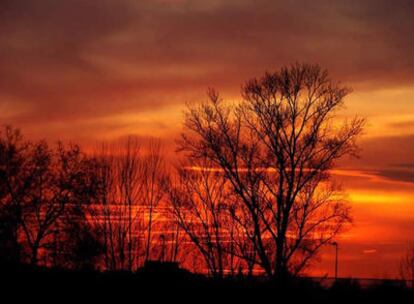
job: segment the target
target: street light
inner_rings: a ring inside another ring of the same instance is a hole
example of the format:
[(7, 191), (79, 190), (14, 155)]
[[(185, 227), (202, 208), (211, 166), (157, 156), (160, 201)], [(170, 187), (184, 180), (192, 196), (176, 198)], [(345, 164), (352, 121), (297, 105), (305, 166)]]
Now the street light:
[(338, 243), (336, 242), (332, 242), (331, 245), (334, 246), (335, 246), (335, 281), (337, 281), (338, 277)]

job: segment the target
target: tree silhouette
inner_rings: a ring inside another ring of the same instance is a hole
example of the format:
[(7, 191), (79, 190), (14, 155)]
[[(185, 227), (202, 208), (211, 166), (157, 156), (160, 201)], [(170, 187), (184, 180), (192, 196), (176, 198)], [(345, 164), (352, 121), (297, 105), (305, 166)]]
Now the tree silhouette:
[(144, 261), (151, 259), (152, 239), (153, 226), (156, 221), (156, 210), (164, 194), (165, 188), (164, 184), (166, 173), (159, 142), (153, 141), (143, 144), (133, 137), (129, 137), (121, 142), (112, 145), (102, 146), (95, 154), (99, 164), (97, 168), (98, 184), (98, 197), (95, 204), (91, 207), (89, 211), (103, 239), (105, 265), (106, 269), (113, 270), (126, 269), (131, 271), (142, 265)]
[[(82, 210), (83, 206), (96, 198), (95, 179), (90, 169), (94, 162), (83, 154), (78, 146), (64, 147), (61, 143), (53, 150), (45, 141), (31, 142), (24, 140), (19, 131), (10, 127), (5, 127), (0, 138), (0, 176), (1, 180), (0, 193), (0, 214), (3, 219), (0, 234), (5, 240), (0, 243), (16, 253), (15, 261), (19, 261), (25, 256), (20, 256), (20, 252), (25, 253), (30, 263), (36, 265), (38, 261), (39, 251), (54, 252), (54, 260), (57, 260), (56, 253), (57, 235), (61, 236), (67, 225), (74, 221), (81, 222), (84, 218), (75, 217), (75, 211)], [(10, 251), (7, 255), (14, 256)], [(67, 214), (67, 221), (63, 219)]]
[(235, 216), (242, 214), (249, 217), (243, 220), (251, 225), (247, 237), (251, 239), (258, 257), (257, 264), (270, 276), (283, 277), (301, 272), (321, 246), (333, 239), (350, 220), (349, 209), (340, 196), (340, 189), (334, 185), (330, 178), (330, 170), (338, 159), (346, 155), (355, 155), (357, 151), (356, 140), (363, 128), (364, 120), (359, 118), (348, 121), (340, 122), (334, 115), (343, 104), (349, 89), (333, 82), (326, 71), (317, 66), (302, 64), (296, 64), (273, 73), (266, 73), (262, 78), (249, 81), (242, 88), (242, 102), (231, 104), (222, 100), (213, 88), (208, 91), (209, 101), (189, 106), (186, 112), (185, 131), (179, 144), (180, 150), (185, 152), (190, 161), (205, 158), (222, 171), (243, 205), (243, 211), (234, 211)]
[(30, 183), (30, 175), (28, 171), (24, 169), (27, 163), (25, 156), (29, 147), (28, 143), (24, 142), (20, 131), (7, 126), (0, 131), (0, 215), (1, 219), (0, 230), (0, 258), (1, 262), (9, 265), (18, 263), (20, 260), (21, 247), (19, 243), (18, 234), (19, 226), (21, 218), (21, 210), (20, 201), (28, 194)]
[(146, 209), (148, 221), (147, 222), (147, 232), (145, 254), (145, 261), (149, 260), (151, 256), (152, 233), (155, 219), (154, 218), (156, 209), (165, 195), (165, 185), (167, 178), (166, 170), (163, 158), (161, 154), (161, 147), (160, 142), (153, 141), (148, 144), (148, 151), (142, 160), (142, 181), (143, 185), (142, 189), (143, 193), (143, 203)]
[(220, 173), (212, 171), (209, 162), (205, 160), (192, 164), (196, 167), (189, 168), (184, 166), (178, 169), (178, 177), (176, 181), (169, 186), (169, 198), (171, 203), (173, 215), (179, 225), (199, 251), (203, 258), (209, 272), (215, 278), (223, 278), (226, 264), (225, 239), (227, 235), (225, 222), (226, 218), (227, 208), (226, 204), (230, 199), (230, 195), (226, 185), (226, 181)]
[[(30, 263), (36, 266), (40, 249), (49, 249), (53, 241), (53, 236), (59, 228), (59, 223), (61, 223), (65, 214), (71, 210), (71, 215), (74, 216), (74, 210), (90, 203), (95, 198), (94, 179), (88, 175), (88, 160), (86, 156), (82, 154), (78, 146), (70, 146), (66, 148), (59, 143), (57, 149), (53, 150), (43, 141), (32, 145), (28, 158), (28, 169), (31, 173), (30, 190), (25, 198), (20, 201), (21, 207), (21, 217), (20, 224), (25, 238), (25, 242), (30, 250)], [(74, 217), (70, 220), (80, 220)]]
[(142, 190), (141, 175), (141, 149), (140, 145), (136, 139), (130, 137), (121, 142), (111, 145), (104, 145), (95, 152), (99, 164), (97, 168), (98, 184), (98, 197), (96, 203), (90, 208), (89, 212), (94, 220), (94, 222), (103, 238), (105, 262), (105, 268), (109, 270), (116, 270), (125, 269), (132, 270), (140, 256), (140, 244), (143, 232), (143, 211), (140, 207)]

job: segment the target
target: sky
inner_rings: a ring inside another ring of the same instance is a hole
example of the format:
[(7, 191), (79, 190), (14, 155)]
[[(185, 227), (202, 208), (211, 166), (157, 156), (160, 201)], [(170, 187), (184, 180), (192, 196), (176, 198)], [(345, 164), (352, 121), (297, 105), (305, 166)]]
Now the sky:
[[(241, 86), (246, 80), (295, 62), (317, 63), (328, 70), (333, 78), (354, 89), (346, 99), (347, 106), (342, 115), (359, 115), (367, 118), (367, 125), (360, 143), (362, 150), (360, 159), (343, 159), (335, 176), (342, 183), (347, 192), (353, 208), (354, 226), (340, 238), (340, 275), (358, 277), (394, 277), (398, 275), (398, 262), (409, 244), (414, 242), (414, 98), (414, 2), (409, 0), (340, 0), (336, 1), (214, 0), (195, 1), (189, 0), (59, 0), (0, 0), (0, 123), (20, 127), (28, 138), (73, 141), (85, 144), (96, 141), (116, 139), (127, 135), (160, 137), (170, 148), (181, 131), (185, 103), (204, 99), (207, 87), (216, 87), (224, 98), (234, 100), (239, 99)], [(326, 248), (312, 270), (313, 274), (333, 274), (333, 248)]]

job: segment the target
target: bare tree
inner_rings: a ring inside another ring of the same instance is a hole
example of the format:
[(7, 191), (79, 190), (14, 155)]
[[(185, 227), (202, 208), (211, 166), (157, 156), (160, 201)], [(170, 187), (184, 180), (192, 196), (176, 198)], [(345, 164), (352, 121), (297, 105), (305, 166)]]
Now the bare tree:
[(50, 252), (53, 256), (53, 265), (57, 265), (57, 260), (63, 258), (69, 254), (65, 251), (60, 251), (58, 256), (58, 243), (71, 243), (64, 235), (74, 224), (83, 226), (86, 219), (83, 210), (83, 206), (88, 204), (96, 198), (96, 179), (94, 175), (96, 162), (80, 152), (79, 146), (70, 146), (66, 148), (60, 144), (54, 149), (50, 148), (46, 142), (42, 141), (34, 143), (25, 140), (18, 130), (5, 126), (0, 138), (0, 195), (2, 222), (8, 234), (8, 243), (13, 242), (18, 249), (23, 248), (29, 255), (29, 259), (32, 264), (37, 264), (40, 249), (45, 253), (41, 256), (46, 260)]
[(137, 138), (129, 137), (120, 143), (103, 147), (96, 153), (96, 157), (99, 161), (99, 197), (98, 202), (90, 211), (101, 231), (105, 249), (105, 264), (107, 269), (125, 269), (132, 270), (142, 263), (141, 257), (146, 262), (151, 256), (151, 246), (154, 222), (157, 208), (164, 194), (165, 189), (163, 185), (166, 175), (164, 163), (161, 154), (161, 143), (149, 141), (148, 145), (143, 145)]
[[(119, 199), (120, 199), (121, 206), (125, 206), (127, 212), (122, 212), (126, 218), (126, 225), (123, 230), (127, 233), (126, 245), (127, 244), (128, 270), (132, 271), (134, 263), (133, 255), (133, 251), (137, 250), (136, 246), (137, 244), (134, 234), (134, 222), (139, 220), (139, 212), (138, 208), (141, 203), (142, 191), (144, 190), (142, 186), (142, 175), (141, 171), (142, 167), (142, 158), (140, 154), (140, 145), (137, 140), (129, 136), (118, 158), (117, 167)], [(123, 239), (126, 237), (123, 233), (119, 236), (119, 240)], [(118, 249), (123, 250), (122, 245)], [(121, 252), (121, 258), (123, 255), (121, 250)]]
[(193, 167), (183, 167), (178, 169), (178, 180), (175, 185), (170, 187), (169, 196), (172, 207), (173, 214), (177, 222), (203, 257), (210, 274), (217, 278), (223, 277), (226, 264), (225, 260), (226, 258), (224, 239), (227, 235), (225, 222), (226, 204), (230, 196), (226, 182), (221, 173), (213, 170), (210, 163), (207, 161), (196, 162)]
[(111, 270), (124, 269), (132, 270), (138, 262), (140, 254), (139, 245), (141, 237), (143, 233), (143, 211), (140, 207), (142, 198), (142, 176), (141, 172), (142, 160), (140, 144), (136, 138), (129, 137), (123, 142), (111, 145), (103, 145), (101, 149), (97, 151), (96, 156), (100, 164), (98, 168), (99, 184), (99, 197), (96, 204), (90, 210), (91, 214), (102, 233), (105, 252), (105, 264), (106, 268)]
[(32, 176), (30, 184), (30, 191), (21, 203), (21, 217), (20, 224), (25, 238), (25, 242), (30, 250), (30, 260), (31, 264), (36, 265), (38, 260), (39, 249), (49, 249), (52, 236), (57, 228), (56, 225), (62, 218), (69, 206), (74, 210), (82, 200), (88, 200), (92, 199), (93, 195), (87, 188), (88, 186), (87, 181), (84, 177), (83, 165), (84, 157), (78, 146), (70, 146), (67, 150), (63, 145), (59, 145), (57, 149), (53, 151), (44, 141), (33, 145), (29, 157), (29, 166), (27, 169), (32, 172)]
[(186, 113), (185, 126), (186, 130), (180, 142), (180, 148), (192, 160), (205, 157), (222, 170), (246, 210), (252, 228), (251, 237), (258, 258), (257, 262), (269, 276), (283, 277), (300, 272), (321, 247), (335, 237), (350, 220), (349, 209), (342, 199), (336, 199), (340, 191), (331, 185), (329, 170), (333, 168), (336, 160), (346, 155), (353, 155), (357, 153), (356, 139), (363, 129), (364, 120), (359, 118), (341, 123), (334, 115), (343, 104), (349, 89), (333, 82), (326, 71), (317, 66), (296, 64), (273, 73), (267, 73), (260, 79), (254, 79), (246, 83), (242, 89), (243, 100), (237, 104), (225, 103), (213, 89), (209, 91), (209, 101), (196, 105), (190, 105)]
[(95, 157), (97, 160), (96, 174), (97, 178), (97, 199), (94, 205), (93, 203), (88, 210), (93, 222), (99, 231), (103, 239), (104, 257), (105, 269), (110, 270), (115, 270), (117, 262), (114, 235), (113, 211), (112, 207), (115, 201), (114, 186), (115, 188), (114, 165), (114, 159), (112, 154), (110, 154), (106, 146), (104, 144), (96, 153)]

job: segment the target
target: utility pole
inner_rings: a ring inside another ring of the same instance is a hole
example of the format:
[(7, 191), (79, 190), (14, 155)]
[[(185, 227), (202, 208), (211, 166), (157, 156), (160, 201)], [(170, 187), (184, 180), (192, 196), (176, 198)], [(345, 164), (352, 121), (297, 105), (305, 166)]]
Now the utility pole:
[(338, 244), (339, 243), (335, 242), (330, 243), (334, 246), (335, 246), (335, 281), (339, 280), (338, 279)]

